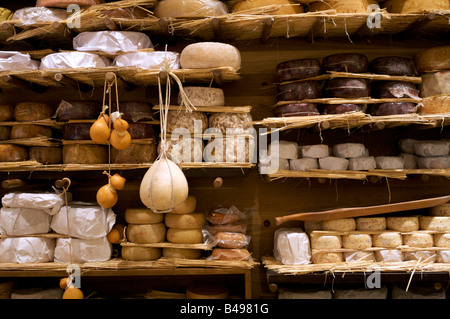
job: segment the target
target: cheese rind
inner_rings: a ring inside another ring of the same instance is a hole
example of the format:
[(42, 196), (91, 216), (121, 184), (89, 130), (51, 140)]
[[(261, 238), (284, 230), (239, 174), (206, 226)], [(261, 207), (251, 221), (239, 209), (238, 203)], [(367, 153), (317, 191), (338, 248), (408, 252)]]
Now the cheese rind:
[(162, 250), (162, 256), (167, 258), (171, 258), (192, 259), (197, 259), (201, 257), (201, 255), (202, 251), (198, 249), (194, 249), (176, 248), (172, 248), (164, 247)]
[(131, 261), (149, 261), (159, 259), (161, 256), (161, 248), (146, 247), (136, 246), (122, 246), (121, 249), (121, 255), (123, 259)]
[(195, 244), (202, 243), (203, 241), (203, 236), (201, 228), (193, 229), (184, 229), (174, 228), (168, 227), (166, 237), (169, 242), (177, 244)]
[(445, 46), (441, 46), (429, 48), (422, 51), (416, 54), (414, 58), (417, 69), (419, 73), (432, 72), (446, 70), (450, 70), (450, 45)]
[(450, 95), (450, 71), (442, 71), (440, 72), (427, 73), (422, 75), (422, 81), (419, 87), (421, 97), (423, 98), (436, 95)]
[(327, 252), (325, 253), (313, 253), (311, 259), (312, 263), (316, 264), (331, 263), (336, 263), (344, 261), (343, 257), (343, 253), (339, 252)]
[(421, 216), (419, 217), (420, 229), (425, 230), (439, 231), (443, 231), (445, 232), (450, 231), (450, 217), (446, 216)]
[(53, 115), (54, 111), (52, 106), (45, 103), (33, 102), (20, 102), (14, 106), (14, 119), (19, 122), (31, 121), (35, 121), (49, 118)]
[(419, 13), (430, 12), (440, 10), (450, 10), (450, 3), (445, 0), (429, 0), (425, 1), (417, 0), (388, 0), (382, 5), (386, 7), (388, 12), (393, 13), (400, 13), (404, 14), (409, 13)]
[(323, 235), (312, 232), (310, 235), (311, 247), (313, 249), (338, 249), (342, 247), (342, 241), (341, 236), (337, 235)]
[(407, 234), (403, 235), (403, 244), (412, 247), (424, 248), (428, 247), (432, 247), (434, 242), (433, 239), (433, 235), (428, 233), (421, 233), (417, 232), (419, 233)]
[(26, 161), (28, 158), (28, 154), (27, 149), (21, 146), (12, 144), (1, 144), (0, 147), (0, 162), (11, 162)]
[(145, 208), (128, 208), (125, 212), (125, 221), (129, 224), (152, 224), (159, 223), (163, 222), (165, 215), (163, 214), (158, 213), (154, 213), (151, 209)]
[(372, 235), (372, 244), (374, 247), (393, 248), (394, 248), (398, 247), (402, 245), (402, 237), (400, 233), (396, 232), (383, 232), (381, 233)]
[(163, 242), (165, 238), (166, 234), (166, 228), (164, 223), (157, 223), (153, 224), (128, 224), (126, 231), (127, 238), (131, 242), (139, 244), (149, 244)]
[[(220, 88), (207, 87), (195, 86), (186, 86), (182, 88), (190, 102), (195, 106), (205, 107), (210, 106), (225, 106), (225, 98), (223, 90)], [(179, 93), (177, 101), (179, 105), (182, 105), (181, 93)]]
[(346, 158), (352, 158), (365, 156), (366, 150), (365, 146), (363, 144), (357, 143), (340, 143), (342, 144), (337, 144), (333, 146), (333, 155), (337, 157)]
[(384, 217), (358, 217), (360, 218), (356, 218), (356, 229), (362, 231), (381, 231), (386, 230), (386, 218)]
[(205, 216), (201, 213), (179, 214), (166, 213), (164, 219), (165, 225), (168, 227), (183, 229), (194, 229), (201, 228), (204, 224), (205, 220)]
[(217, 16), (224, 15), (228, 13), (228, 9), (225, 3), (215, 0), (193, 0), (189, 1), (181, 0), (164, 0), (158, 2), (154, 10), (155, 17), (194, 17)]
[(434, 245), (438, 247), (441, 247), (450, 248), (450, 233), (444, 233), (442, 234), (434, 234)]
[(450, 216), (450, 203), (448, 203), (441, 205), (432, 207), (428, 209), (428, 211), (429, 215), (436, 216)]
[(108, 151), (107, 146), (102, 145), (88, 144), (68, 144), (63, 146), (63, 164), (102, 164), (108, 162)]
[(386, 218), (387, 229), (391, 230), (395, 230), (403, 232), (408, 232), (415, 231), (419, 230), (419, 217), (417, 216), (392, 216)]
[(183, 69), (198, 69), (207, 68), (230, 67), (237, 71), (241, 66), (241, 58), (240, 51), (235, 47), (229, 44), (217, 42), (200, 42), (196, 43), (190, 44), (183, 49), (180, 55), (180, 64)]
[(372, 247), (372, 240), (370, 235), (368, 234), (352, 234), (348, 235), (342, 235), (342, 244), (344, 248), (353, 249), (366, 249)]

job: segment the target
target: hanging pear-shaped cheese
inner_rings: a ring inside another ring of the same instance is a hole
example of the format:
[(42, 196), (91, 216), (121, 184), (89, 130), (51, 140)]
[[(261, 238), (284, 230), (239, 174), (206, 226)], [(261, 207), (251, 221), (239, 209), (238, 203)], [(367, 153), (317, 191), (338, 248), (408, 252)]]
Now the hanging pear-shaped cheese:
[(129, 147), (131, 143), (131, 136), (127, 130), (129, 128), (129, 124), (124, 120), (120, 118), (117, 118), (114, 122), (113, 127), (114, 125), (114, 129), (112, 133), (111, 132), (110, 141), (111, 145), (118, 150), (123, 150)]
[(90, 136), (92, 140), (98, 143), (104, 143), (109, 139), (110, 135), (110, 129), (108, 124), (109, 120), (109, 119), (106, 114), (101, 114), (98, 118), (92, 125), (90, 129)]

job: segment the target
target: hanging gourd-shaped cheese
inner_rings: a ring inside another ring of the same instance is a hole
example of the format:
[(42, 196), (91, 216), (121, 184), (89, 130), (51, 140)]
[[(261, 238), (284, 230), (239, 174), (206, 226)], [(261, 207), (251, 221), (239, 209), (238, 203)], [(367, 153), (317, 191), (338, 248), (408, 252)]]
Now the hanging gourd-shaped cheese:
[(112, 187), (117, 190), (122, 190), (124, 187), (126, 180), (126, 179), (121, 176), (117, 173), (115, 174), (109, 178), (109, 181)]
[(144, 176), (140, 186), (140, 198), (143, 204), (154, 212), (161, 213), (167, 212), (180, 205), (187, 199), (189, 190), (187, 179), (179, 166), (164, 156), (163, 157), (155, 161)]
[(96, 198), (99, 205), (104, 208), (110, 208), (114, 206), (117, 202), (118, 200), (118, 196), (116, 190), (112, 187), (110, 183), (108, 183), (100, 188), (97, 192)]
[(90, 136), (92, 140), (98, 143), (104, 143), (108, 140), (110, 136), (109, 117), (109, 116), (103, 113), (101, 113), (97, 120), (94, 122), (90, 128)]
[(118, 150), (123, 150), (129, 147), (131, 143), (131, 137), (128, 131), (126, 130), (130, 127), (129, 126), (128, 122), (124, 120), (119, 117), (114, 121), (113, 125), (114, 129), (112, 133), (111, 132), (110, 141), (111, 145)]

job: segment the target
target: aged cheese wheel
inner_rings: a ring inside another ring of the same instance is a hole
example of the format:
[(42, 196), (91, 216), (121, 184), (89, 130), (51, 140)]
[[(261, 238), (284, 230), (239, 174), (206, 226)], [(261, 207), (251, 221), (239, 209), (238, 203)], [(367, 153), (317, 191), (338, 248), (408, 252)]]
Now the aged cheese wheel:
[(342, 235), (342, 244), (344, 248), (353, 249), (366, 249), (372, 247), (372, 240), (371, 235), (367, 234), (352, 234), (348, 235)]
[(450, 71), (442, 71), (440, 72), (435, 72), (427, 73), (422, 75), (422, 81), (419, 85), (420, 95), (423, 98), (436, 95), (450, 95)]
[(167, 132), (177, 132), (178, 134), (187, 133), (203, 133), (208, 127), (208, 118), (205, 112), (199, 112), (195, 111), (190, 113), (183, 111), (168, 111), (167, 120)]
[(166, 247), (162, 249), (162, 256), (167, 258), (171, 258), (192, 259), (197, 259), (201, 257), (202, 251), (198, 249), (192, 249), (176, 248), (172, 248)]
[(432, 72), (446, 70), (450, 70), (450, 45), (445, 46), (440, 46), (426, 49), (416, 54), (414, 58), (417, 69), (419, 73)]
[(322, 226), (323, 230), (336, 231), (352, 231), (356, 229), (356, 223), (354, 218), (345, 218), (341, 219), (331, 220), (322, 221)]
[(422, 233), (418, 232), (416, 233), (403, 235), (403, 243), (404, 245), (408, 245), (410, 247), (416, 247), (421, 248), (432, 247), (434, 243), (433, 239), (433, 235), (428, 233)]
[(63, 132), (63, 139), (68, 140), (89, 140), (91, 139), (90, 134), (91, 123), (68, 123), (64, 125)]
[(434, 216), (450, 216), (450, 203), (432, 207), (428, 209), (428, 211), (429, 215)]
[(321, 253), (313, 253), (311, 257), (311, 262), (315, 264), (332, 263), (338, 263), (343, 261), (343, 253), (339, 252), (325, 252)]
[(149, 13), (145, 10), (140, 7), (136, 6), (132, 6), (132, 7), (123, 8), (119, 8), (102, 11), (102, 15), (106, 16), (110, 18), (135, 19), (140, 19), (144, 18), (149, 17)]
[(80, 100), (68, 101), (62, 100), (59, 105), (55, 113), (58, 121), (67, 122), (65, 121), (80, 119), (92, 119), (97, 118), (101, 110), (101, 104), (97, 102), (91, 101), (84, 101)]
[(218, 130), (224, 134), (228, 133), (230, 134), (235, 133), (239, 133), (248, 132), (252, 127), (252, 118), (250, 113), (233, 113), (220, 112), (214, 113), (209, 117), (209, 128), (213, 128)]
[(108, 150), (107, 146), (102, 145), (86, 144), (71, 144), (63, 146), (63, 164), (103, 164), (108, 162)]
[[(440, 234), (434, 234), (433, 237), (433, 242), (435, 246), (440, 247), (450, 248), (450, 233), (444, 233)], [(430, 247), (433, 245), (429, 246)]]
[(194, 17), (217, 16), (224, 15), (228, 13), (228, 9), (225, 3), (217, 0), (193, 0), (189, 1), (181, 0), (164, 0), (158, 2), (154, 10), (155, 17)]
[(365, 171), (373, 169), (377, 168), (376, 167), (376, 162), (375, 157), (371, 156), (362, 156), (364, 157), (349, 158), (349, 162), (348, 169), (354, 171)]
[(14, 119), (14, 108), (12, 105), (4, 104), (0, 104), (0, 122), (11, 121)]
[(344, 252), (343, 255), (345, 261), (348, 262), (368, 261), (370, 261), (375, 262), (376, 260), (374, 252), (357, 251), (353, 251), (351, 252)]
[(332, 104), (328, 105), (324, 105), (322, 113), (325, 114), (341, 114), (351, 112), (366, 112), (367, 106), (364, 104), (356, 104), (347, 103), (343, 104), (335, 104), (337, 105)]
[[(189, 136), (184, 134), (177, 137), (172, 134), (171, 138), (165, 141), (166, 153), (169, 159), (170, 159), (176, 163), (189, 162), (203, 162), (203, 154), (204, 144), (203, 139), (199, 138), (192, 138)], [(161, 141), (160, 141), (157, 148), (158, 154), (162, 154)]]
[(419, 169), (445, 169), (450, 168), (450, 157), (448, 156), (425, 157), (423, 157), (417, 156), (416, 158), (416, 162)]
[(319, 60), (315, 58), (307, 58), (301, 59), (290, 60), (277, 64), (275, 69), (277, 81), (282, 82), (308, 78), (317, 76), (322, 74), (322, 69), (321, 64)]
[(437, 259), (437, 254), (433, 251), (427, 251), (422, 250), (418, 251), (414, 251), (412, 252), (408, 251), (404, 252), (405, 260), (407, 261), (411, 261), (411, 260), (415, 261), (419, 261), (423, 263), (432, 263), (436, 261)]
[(420, 216), (419, 219), (420, 229), (423, 230), (443, 231), (448, 232), (446, 231), (450, 231), (450, 217), (446, 216)]
[(402, 235), (398, 232), (391, 232), (387, 231), (377, 234), (373, 234), (372, 237), (372, 243), (373, 247), (394, 248), (395, 248), (402, 245)]
[(121, 249), (121, 255), (123, 259), (131, 261), (150, 261), (158, 259), (161, 257), (161, 248), (146, 247), (138, 246), (122, 246)]
[[(298, 159), (292, 159), (287, 161), (289, 161), (289, 165), (288, 169), (295, 171), (306, 171), (312, 169), (318, 169), (319, 167), (318, 161), (317, 158), (300, 158)], [(280, 161), (282, 160), (284, 159), (280, 159)]]
[(334, 156), (344, 158), (350, 158), (361, 157), (365, 155), (366, 149), (364, 145), (365, 144), (357, 143), (338, 143), (340, 144), (335, 144), (332, 148)]
[(36, 6), (39, 7), (53, 7), (66, 8), (71, 4), (75, 4), (81, 6), (85, 6), (96, 5), (101, 4), (105, 2), (104, 0), (37, 0), (36, 2)]
[(214, 240), (213, 240), (216, 244), (216, 246), (222, 248), (237, 249), (244, 248), (249, 244), (250, 240), (250, 236), (247, 235), (242, 233), (223, 232), (219, 232), (214, 235)]
[(45, 164), (58, 164), (62, 163), (62, 148), (60, 147), (54, 146), (48, 147), (34, 146), (29, 148), (29, 160), (34, 160), (40, 163)]
[(129, 128), (126, 130), (130, 133), (131, 139), (148, 139), (155, 138), (155, 133), (152, 125), (151, 124), (141, 123), (129, 123)]
[(216, 260), (237, 261), (247, 261), (251, 259), (251, 255), (249, 251), (247, 249), (243, 248), (234, 249), (226, 248), (214, 248), (211, 254), (211, 259)]
[(277, 154), (273, 154), (273, 155), (283, 159), (297, 159), (299, 156), (299, 146), (297, 142), (284, 140), (279, 140), (278, 143), (276, 141), (272, 143), (269, 146), (268, 153), (269, 157), (273, 151), (278, 146), (278, 150)]
[(304, 116), (310, 116), (319, 115), (320, 113), (317, 104), (311, 103), (293, 103), (289, 104), (281, 105), (275, 107), (274, 110), (274, 115), (277, 117)]
[(11, 127), (9, 126), (0, 126), (0, 141), (8, 140), (10, 139)]
[[(154, 119), (152, 107), (154, 107), (152, 103), (143, 102), (139, 101), (121, 101), (119, 104), (119, 109), (122, 114), (122, 119), (131, 122), (145, 121), (147, 120), (149, 121)], [(116, 103), (112, 103), (111, 112), (117, 111), (117, 107)]]
[(405, 76), (413, 76), (417, 74), (416, 68), (413, 59), (397, 56), (384, 56), (376, 58), (370, 62), (369, 66), (369, 70), (373, 73), (380, 74), (392, 75)]
[(196, 197), (192, 195), (188, 195), (187, 199), (181, 204), (175, 207), (171, 212), (173, 214), (189, 214), (195, 212), (197, 201)]
[(164, 219), (164, 214), (156, 213), (155, 213), (151, 210), (147, 208), (128, 208), (125, 212), (125, 219), (128, 224), (151, 224), (162, 223)]
[(319, 167), (320, 169), (331, 170), (347, 170), (350, 161), (344, 158), (329, 156), (328, 157), (322, 158), (319, 159)]
[(375, 257), (377, 262), (400, 262), (404, 260), (404, 255), (402, 251), (393, 249), (389, 249), (385, 250), (375, 251)]
[(367, 13), (367, 7), (372, 4), (377, 4), (377, 2), (373, 0), (350, 0), (345, 1), (333, 0), (327, 0), (325, 1), (318, 1), (311, 3), (308, 7), (308, 12), (331, 10), (335, 9), (337, 13)]
[(15, 105), (14, 110), (14, 119), (19, 122), (30, 121), (35, 121), (49, 118), (53, 115), (54, 111), (53, 107), (45, 103), (33, 102), (22, 102)]
[(446, 141), (442, 140), (420, 140), (422, 141), (417, 141), (414, 145), (414, 150), (416, 155), (420, 156), (427, 157), (441, 156), (448, 155), (450, 151), (450, 143)]
[(404, 163), (403, 159), (399, 156), (376, 156), (375, 159), (377, 168), (382, 169), (403, 169), (404, 167)]
[(297, 82), (279, 85), (278, 88), (277, 99), (280, 101), (290, 101), (307, 99), (311, 99), (320, 98), (322, 90), (322, 86), (321, 82), (317, 81), (303, 81), (301, 82)]
[(255, 138), (252, 136), (248, 137), (236, 136), (229, 136), (222, 138), (216, 138), (209, 140), (207, 145), (205, 146), (204, 155), (205, 162), (216, 162), (239, 163), (248, 163), (253, 161), (255, 156)]
[(166, 236), (166, 228), (163, 222), (159, 223), (149, 224), (128, 224), (126, 231), (127, 237), (130, 242), (135, 243), (142, 244), (146, 244), (159, 243), (164, 241)]
[(409, 82), (395, 81), (380, 81), (372, 84), (372, 94), (374, 98), (419, 98), (419, 91), (414, 83)]
[(186, 46), (182, 51), (180, 55), (180, 64), (183, 69), (198, 69), (207, 68), (230, 67), (236, 70), (239, 70), (241, 66), (241, 56), (239, 50), (235, 47), (229, 44), (216, 42), (197, 42)]
[(342, 72), (357, 73), (364, 73), (368, 71), (368, 67), (369, 63), (367, 56), (363, 54), (355, 53), (341, 53), (329, 55), (323, 58), (322, 62), (322, 66), (325, 71)]
[(344, 78), (335, 78), (330, 80), (329, 80), (325, 87), (324, 91), (327, 97), (342, 98), (349, 98), (370, 97), (370, 87), (368, 79)]
[(169, 242), (177, 244), (198, 244), (203, 242), (202, 228), (190, 229), (168, 228), (167, 231), (166, 237)]
[(450, 111), (450, 96), (446, 95), (442, 95), (438, 96), (433, 96), (427, 97), (422, 99), (422, 104), (419, 110), (419, 114), (423, 115), (430, 114), (438, 114), (449, 113)]
[(302, 157), (317, 158), (321, 158), (329, 156), (330, 154), (329, 146), (328, 145), (320, 144), (315, 144), (311, 145), (303, 145), (301, 148), (300, 152)]
[(386, 224), (386, 218), (384, 217), (360, 217), (356, 218), (356, 229), (360, 231), (381, 231), (386, 230), (387, 225)]
[[(262, 13), (260, 14), (281, 15), (286, 15), (303, 13), (304, 9), (302, 5), (297, 2), (290, 0), (241, 0), (235, 4), (232, 8), (233, 13), (244, 11), (251, 10), (248, 14), (255, 14)], [(277, 5), (282, 6), (274, 10), (268, 10), (261, 7), (267, 6)], [(253, 10), (258, 8), (262, 8), (260, 12)]]
[(11, 129), (10, 135), (10, 139), (23, 139), (37, 137), (51, 137), (52, 135), (52, 130), (50, 127), (32, 124), (16, 124), (18, 125), (14, 125)]
[(224, 299), (228, 298), (228, 288), (222, 285), (210, 283), (197, 283), (189, 285), (186, 289), (186, 299)]
[(393, 13), (400, 13), (404, 14), (409, 13), (420, 13), (429, 12), (437, 10), (450, 10), (450, 3), (446, 0), (428, 0), (424, 1), (418, 0), (389, 0), (383, 3), (383, 7), (385, 7), (388, 12)]
[(28, 158), (28, 153), (27, 149), (21, 146), (12, 144), (0, 144), (0, 162), (9, 162), (26, 161)]
[[(208, 106), (225, 106), (225, 99), (223, 90), (220, 88), (209, 87), (195, 86), (187, 86), (182, 88), (183, 89), (187, 97), (192, 103), (195, 106), (205, 107)], [(177, 102), (180, 106), (182, 103), (181, 93), (179, 93)]]
[(419, 230), (419, 217), (417, 216), (391, 216), (386, 218), (386, 223), (387, 229), (391, 230), (395, 230), (403, 232), (408, 232), (415, 231)]
[(312, 249), (338, 249), (342, 247), (342, 243), (341, 236), (337, 235), (327, 235), (317, 234), (313, 232), (312, 232), (310, 236), (311, 246)]
[(153, 142), (146, 144), (136, 144), (132, 143), (129, 147), (123, 150), (118, 150), (114, 148), (111, 148), (111, 163), (120, 164), (134, 164), (149, 163), (153, 163), (157, 156), (156, 150), (156, 146)]
[(181, 214), (165, 213), (165, 224), (167, 227), (183, 229), (197, 229), (203, 226), (205, 221), (205, 217), (203, 213), (199, 213)]
[(388, 102), (386, 103), (374, 104), (371, 108), (371, 114), (375, 116), (395, 115), (400, 114), (412, 114), (417, 112), (418, 108), (418, 106), (413, 103), (409, 102)]

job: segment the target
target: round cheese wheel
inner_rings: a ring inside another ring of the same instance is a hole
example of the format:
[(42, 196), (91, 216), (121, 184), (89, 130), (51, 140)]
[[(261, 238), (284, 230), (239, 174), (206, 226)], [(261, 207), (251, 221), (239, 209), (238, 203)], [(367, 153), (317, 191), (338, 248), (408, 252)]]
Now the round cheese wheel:
[(146, 247), (134, 246), (122, 246), (121, 249), (121, 255), (123, 259), (131, 261), (150, 261), (158, 259), (161, 257), (161, 248)]
[(222, 248), (226, 248), (235, 249), (244, 248), (249, 244), (250, 238), (250, 237), (242, 233), (223, 232), (219, 232), (214, 235), (214, 239), (213, 242), (216, 243), (216, 246)]
[(278, 92), (276, 97), (280, 101), (291, 101), (307, 99), (311, 99), (320, 98), (322, 91), (322, 86), (321, 82), (317, 81), (309, 81), (307, 80), (305, 81), (283, 84), (277, 87)]
[(317, 104), (311, 103), (292, 103), (290, 104), (280, 105), (275, 107), (274, 110), (274, 115), (277, 117), (304, 116), (309, 116), (320, 115)]
[(343, 261), (343, 254), (340, 252), (327, 252), (323, 253), (313, 253), (311, 257), (311, 262), (315, 264), (332, 263), (338, 263)]
[(166, 237), (169, 242), (177, 244), (195, 244), (202, 243), (203, 241), (203, 237), (202, 230), (201, 228), (193, 229), (168, 228), (167, 231)]
[(449, 162), (450, 157), (446, 156), (426, 157), (422, 157), (418, 156), (416, 159), (416, 162), (419, 169), (445, 169), (450, 168), (450, 160)]
[(400, 233), (396, 232), (391, 232), (388, 231), (377, 234), (373, 234), (372, 237), (372, 245), (375, 247), (391, 248), (395, 248), (402, 245), (402, 236)]
[(397, 56), (385, 56), (376, 58), (370, 62), (369, 66), (369, 70), (373, 73), (380, 74), (392, 75), (403, 76), (415, 76), (417, 73), (415, 65), (413, 60), (409, 58)]
[(372, 83), (372, 93), (373, 97), (378, 98), (419, 98), (419, 91), (414, 83), (398, 81), (380, 81)]
[(306, 171), (312, 169), (318, 169), (319, 167), (318, 161), (317, 158), (301, 158), (297, 159), (293, 159), (287, 160), (289, 165), (287, 169), (295, 171)]
[(437, 259), (437, 254), (433, 251), (429, 251), (419, 250), (421, 251), (408, 252), (404, 252), (404, 256), (406, 261), (411, 261), (411, 260), (415, 261), (419, 261), (425, 263), (432, 263), (436, 261)]
[(341, 114), (351, 112), (366, 112), (367, 106), (364, 104), (355, 104), (347, 103), (345, 104), (339, 104), (333, 105), (335, 104), (325, 105), (323, 108), (322, 113), (326, 115), (327, 114)]
[(327, 97), (342, 98), (349, 98), (370, 97), (370, 87), (368, 79), (343, 78), (335, 78), (330, 80), (329, 80), (325, 87), (324, 91)]
[(196, 197), (192, 195), (189, 195), (185, 201), (180, 205), (174, 208), (171, 212), (173, 214), (189, 214), (195, 212), (197, 201)]
[(386, 230), (387, 225), (386, 222), (386, 218), (384, 217), (360, 217), (356, 218), (356, 229), (362, 231), (381, 231)]
[(423, 230), (442, 231), (446, 231), (444, 232), (450, 231), (450, 217), (446, 216), (420, 216), (419, 219), (420, 229)]
[(205, 221), (205, 217), (203, 213), (199, 213), (181, 214), (165, 213), (165, 224), (167, 227), (183, 229), (197, 229), (203, 226)]
[(195, 111), (190, 113), (183, 111), (168, 111), (167, 116), (167, 132), (176, 132), (180, 134), (185, 133), (203, 133), (208, 127), (208, 118), (205, 112), (199, 112)]
[(14, 119), (14, 108), (12, 105), (4, 104), (0, 104), (0, 122), (11, 121)]
[(91, 123), (68, 123), (64, 125), (63, 132), (63, 139), (68, 140), (89, 140), (91, 139), (90, 134), (90, 129), (92, 125)]
[(417, 216), (394, 216), (390, 217), (386, 217), (386, 223), (387, 229), (400, 231), (403, 232), (408, 232), (415, 231), (419, 229), (419, 217)]
[(155, 138), (155, 135), (153, 127), (151, 124), (141, 123), (129, 123), (129, 127), (127, 131), (128, 131), (131, 137), (131, 139), (148, 139)]
[(322, 68), (321, 64), (319, 60), (315, 58), (307, 58), (301, 59), (290, 60), (277, 64), (275, 69), (277, 81), (282, 82), (308, 78), (317, 76), (322, 74)]
[(342, 238), (342, 244), (344, 248), (353, 249), (366, 249), (372, 247), (372, 242), (371, 235), (367, 234), (351, 234), (349, 235), (343, 235)]
[(442, 71), (438, 72), (433, 72), (422, 74), (422, 81), (419, 85), (420, 92), (420, 96), (423, 98), (431, 96), (440, 95), (450, 95), (450, 71)]
[(248, 261), (251, 259), (251, 255), (249, 251), (248, 250), (243, 248), (239, 249), (219, 248), (214, 248), (211, 254), (210, 258), (213, 260), (239, 261)]
[(441, 205), (432, 207), (428, 209), (428, 211), (429, 215), (434, 216), (450, 216), (450, 203), (448, 203)]
[(358, 73), (364, 73), (368, 71), (368, 67), (369, 63), (367, 56), (363, 54), (355, 53), (339, 53), (326, 56), (322, 60), (322, 66), (325, 71), (341, 72)]
[(224, 299), (228, 298), (228, 288), (222, 285), (210, 283), (197, 283), (189, 285), (186, 289), (186, 299)]
[(377, 4), (377, 2), (373, 0), (348, 0), (344, 1), (336, 0), (327, 0), (325, 1), (317, 1), (309, 4), (308, 9), (309, 12), (331, 10), (335, 9), (337, 13), (367, 13), (367, 7), (373, 4)]
[(432, 72), (446, 70), (450, 70), (450, 44), (445, 46), (440, 46), (426, 49), (418, 53), (414, 56), (416, 67), (419, 73)]
[(162, 223), (164, 219), (165, 215), (160, 213), (156, 213), (151, 210), (152, 209), (144, 208), (128, 208), (125, 212), (125, 221), (129, 224), (151, 224)]
[[(152, 120), (154, 119), (152, 107), (154, 107), (152, 103), (143, 102), (139, 101), (121, 101), (119, 104), (119, 110), (122, 115), (122, 119), (134, 123), (139, 121)], [(117, 107), (116, 103), (112, 103), (111, 110), (113, 112), (117, 111)]]
[(28, 158), (28, 153), (27, 149), (21, 146), (12, 144), (0, 144), (0, 162), (11, 162), (26, 161)]
[(371, 106), (371, 108), (370, 113), (375, 116), (395, 115), (400, 114), (412, 114), (417, 112), (418, 108), (414, 103), (408, 102), (388, 102), (386, 103), (375, 104)]
[(321, 158), (319, 160), (319, 167), (320, 169), (331, 170), (347, 170), (350, 161), (344, 158), (332, 156), (327, 156), (329, 157)]
[(332, 149), (333, 153), (334, 156), (342, 158), (355, 158), (364, 156), (366, 151), (364, 144), (360, 143), (341, 143), (333, 145)]
[(166, 247), (162, 249), (162, 253), (163, 257), (170, 258), (192, 259), (197, 259), (201, 257), (201, 255), (202, 251), (198, 249), (194, 249), (174, 248), (170, 248)]
[[(225, 106), (225, 99), (223, 90), (220, 88), (209, 87), (193, 86), (187, 86), (182, 88), (190, 102), (195, 106), (203, 107), (212, 106)], [(180, 106), (182, 103), (181, 93), (179, 93), (177, 102)]]
[(450, 150), (450, 143), (444, 140), (420, 140), (422, 141), (417, 141), (414, 145), (415, 156), (416, 155), (424, 157), (430, 157), (445, 156), (449, 154)]
[(197, 43), (190, 44), (183, 49), (180, 55), (180, 64), (183, 69), (198, 69), (209, 68), (230, 67), (236, 70), (239, 70), (241, 66), (241, 56), (239, 50), (235, 47), (229, 44), (214, 42), (199, 42)]
[(130, 242), (135, 243), (142, 244), (146, 244), (159, 243), (165, 241), (166, 232), (166, 228), (164, 223), (156, 223), (154, 224), (128, 224), (126, 231), (127, 237)]
[(188, 1), (182, 0), (164, 0), (162, 1), (158, 1), (154, 11), (155, 17), (178, 17), (182, 18), (187, 17), (194, 17), (217, 16), (224, 15), (228, 13), (228, 9), (225, 3), (215, 0), (192, 0)]
[[(255, 14), (262, 13), (260, 14), (281, 15), (286, 15), (304, 13), (304, 7), (298, 3), (291, 0), (243, 0), (238, 2), (233, 6), (232, 11), (234, 13), (243, 11), (252, 10), (247, 14)], [(281, 6), (281, 7), (274, 10), (267, 10), (260, 7), (276, 5)], [(253, 10), (261, 8), (260, 12)]]
[(342, 247), (342, 241), (341, 236), (337, 235), (327, 235), (317, 234), (313, 232), (310, 236), (311, 248), (314, 249), (338, 249)]
[(450, 248), (450, 233), (443, 233), (441, 234), (434, 234), (434, 245), (438, 247), (441, 247)]
[(83, 119), (94, 119), (98, 117), (101, 110), (101, 104), (97, 102), (91, 101), (81, 101), (83, 100), (68, 101), (62, 100), (59, 105), (55, 113), (58, 121), (65, 122), (70, 120)]
[(62, 163), (62, 148), (60, 147), (47, 147), (35, 146), (29, 148), (29, 160), (34, 160), (40, 163), (45, 164), (58, 164)]
[(399, 13), (403, 14), (410, 13), (418, 13), (431, 12), (437, 10), (450, 10), (450, 3), (446, 0), (428, 0), (424, 1), (418, 0), (389, 0), (383, 3), (383, 7), (385, 7), (388, 12), (393, 13)]
[(11, 129), (10, 135), (10, 139), (24, 139), (36, 137), (51, 137), (52, 135), (52, 129), (49, 127), (40, 125), (30, 124), (16, 124), (18, 125), (14, 125)]
[(8, 140), (10, 139), (11, 127), (9, 126), (0, 126), (0, 141)]
[(157, 156), (156, 147), (156, 143), (151, 142), (147, 144), (136, 144), (132, 143), (129, 147), (123, 150), (118, 150), (114, 148), (111, 148), (111, 163), (120, 164), (132, 164), (153, 163)]
[(52, 117), (54, 111), (53, 107), (49, 105), (44, 103), (34, 102), (22, 102), (15, 105), (14, 110), (14, 119), (19, 122), (30, 121), (35, 121), (45, 119)]
[(416, 232), (418, 233), (407, 234), (403, 235), (403, 243), (404, 245), (408, 245), (410, 247), (416, 247), (421, 248), (432, 247), (434, 243), (433, 239), (433, 235), (428, 233), (424, 233)]
[(63, 164), (103, 164), (108, 162), (108, 150), (107, 146), (102, 145), (88, 144), (71, 144), (63, 146)]
[(217, 113), (213, 113), (209, 118), (209, 128), (213, 128), (219, 130), (224, 134), (231, 133), (240, 133), (245, 132), (252, 128), (252, 117), (250, 113), (246, 113), (242, 114), (238, 113), (233, 113), (219, 112)]
[(356, 222), (354, 218), (342, 218), (344, 219), (328, 220), (322, 221), (322, 226), (323, 230), (336, 231), (352, 231), (356, 229)]

